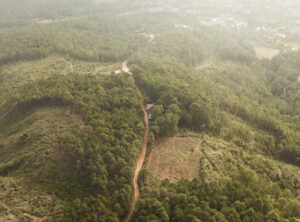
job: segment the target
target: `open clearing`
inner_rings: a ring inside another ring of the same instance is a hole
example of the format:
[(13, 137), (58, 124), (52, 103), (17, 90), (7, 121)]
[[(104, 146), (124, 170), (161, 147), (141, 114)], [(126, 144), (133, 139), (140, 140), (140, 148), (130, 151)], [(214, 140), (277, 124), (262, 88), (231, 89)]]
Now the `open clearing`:
[(286, 42), (285, 45), (285, 47), (289, 47), (293, 49), (294, 50), (299, 50), (300, 48), (300, 43), (298, 42)]
[(212, 66), (212, 63), (208, 62), (205, 62), (201, 64), (197, 66), (196, 65), (196, 70), (201, 70), (209, 67)]
[(249, 168), (255, 171), (259, 174), (263, 174), (268, 175), (271, 180), (276, 180), (281, 177), (282, 183), (292, 184), (296, 176), (297, 180), (299, 180), (299, 170), (297, 167), (277, 161), (269, 160), (262, 155), (258, 155), (254, 153), (248, 152), (235, 145), (213, 137), (206, 136), (196, 137), (191, 136), (189, 137), (183, 137), (161, 138), (157, 139), (154, 145), (152, 152), (151, 161), (148, 167), (156, 177), (160, 180), (168, 179), (172, 182), (181, 179), (186, 179), (191, 180), (201, 174), (206, 174), (206, 179), (209, 183), (215, 181), (227, 178), (234, 172), (241, 168)]
[(200, 149), (202, 139), (198, 138), (186, 137), (173, 137), (171, 138), (162, 138), (157, 140), (154, 145), (151, 161), (149, 165), (149, 169), (161, 180), (168, 179), (172, 182), (181, 179), (186, 179), (191, 180), (197, 176), (199, 172), (200, 166), (200, 160), (202, 156), (202, 153)]
[(280, 51), (277, 49), (265, 47), (255, 47), (254, 50), (255, 48), (255, 53), (257, 58), (262, 59), (271, 59), (275, 56), (279, 54)]

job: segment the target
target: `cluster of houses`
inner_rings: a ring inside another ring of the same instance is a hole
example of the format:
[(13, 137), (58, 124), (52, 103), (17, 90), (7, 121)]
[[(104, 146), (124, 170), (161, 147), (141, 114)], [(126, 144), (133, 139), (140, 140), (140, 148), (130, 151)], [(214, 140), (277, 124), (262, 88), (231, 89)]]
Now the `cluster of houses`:
[(278, 29), (266, 27), (267, 26), (259, 26), (261, 27), (256, 27), (255, 31), (261, 33), (264, 37), (269, 38), (275, 38), (276, 42), (278, 43), (279, 41), (287, 38), (287, 35), (281, 31), (279, 30), (282, 30), (286, 28), (285, 26), (279, 27)]
[(152, 33), (141, 32), (137, 34), (143, 36), (149, 41), (152, 42), (154, 42), (155, 38), (155, 35)]
[(191, 31), (193, 31), (193, 28), (191, 26), (184, 24), (177, 24), (176, 23), (175, 28), (187, 29)]
[(248, 22), (246, 21), (237, 19), (232, 16), (218, 16), (220, 17), (215, 17), (210, 19), (206, 21), (201, 21), (200, 24), (201, 24), (208, 27), (213, 26), (225, 26), (234, 28), (238, 29), (247, 28), (248, 26)]

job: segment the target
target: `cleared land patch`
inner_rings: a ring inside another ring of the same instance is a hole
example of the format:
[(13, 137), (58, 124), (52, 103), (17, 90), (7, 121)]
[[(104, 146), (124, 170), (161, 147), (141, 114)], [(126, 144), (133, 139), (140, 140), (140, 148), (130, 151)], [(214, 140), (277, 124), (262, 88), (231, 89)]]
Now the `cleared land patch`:
[(200, 166), (200, 160), (202, 156), (201, 149), (201, 138), (183, 137), (173, 137), (171, 138), (162, 138), (157, 140), (154, 145), (151, 161), (149, 165), (149, 169), (161, 180), (168, 179), (172, 182), (181, 179), (186, 179), (191, 180), (197, 176), (199, 172)]
[(228, 143), (223, 140), (205, 135), (193, 135), (182, 137), (160, 138), (155, 142), (151, 157), (151, 161), (148, 167), (156, 177), (160, 180), (168, 179), (172, 182), (181, 179), (186, 179), (190, 180), (203, 174), (206, 174), (206, 179), (209, 183), (226, 178), (228, 178), (238, 170), (242, 168), (250, 168), (260, 175), (267, 175), (271, 181), (276, 181), (281, 187), (287, 187), (292, 190), (299, 190), (299, 169), (295, 166), (290, 165), (279, 161), (269, 159), (263, 155), (257, 154), (239, 147), (232, 143)]
[(280, 51), (277, 49), (270, 48), (266, 47), (255, 47), (254, 50), (255, 48), (255, 53), (257, 58), (262, 59), (271, 59), (275, 56), (279, 54)]

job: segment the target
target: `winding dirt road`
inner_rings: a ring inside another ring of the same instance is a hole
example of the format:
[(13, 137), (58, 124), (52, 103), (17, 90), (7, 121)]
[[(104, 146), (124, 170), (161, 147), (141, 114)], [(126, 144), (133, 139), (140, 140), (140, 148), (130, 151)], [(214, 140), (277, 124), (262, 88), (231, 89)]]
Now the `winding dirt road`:
[[(138, 158), (136, 167), (134, 175), (133, 182), (134, 195), (131, 202), (131, 206), (130, 210), (128, 214), (124, 220), (121, 221), (125, 222), (129, 222), (135, 209), (136, 202), (138, 198), (139, 194), (139, 190), (137, 182), (139, 174), (143, 164), (146, 154), (147, 148), (147, 144), (149, 129), (149, 122), (147, 113), (145, 109), (143, 108), (144, 114), (144, 119), (145, 129), (144, 133), (143, 144), (141, 152), (139, 158)], [(140, 98), (140, 102), (142, 106), (142, 107), (144, 107), (143, 103), (143, 99), (142, 95), (137, 87), (136, 88)]]

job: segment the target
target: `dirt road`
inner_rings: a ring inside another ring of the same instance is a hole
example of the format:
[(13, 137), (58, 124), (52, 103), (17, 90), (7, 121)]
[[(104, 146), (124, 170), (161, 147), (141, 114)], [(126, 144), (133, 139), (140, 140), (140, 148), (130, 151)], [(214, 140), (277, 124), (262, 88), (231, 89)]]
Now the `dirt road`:
[(32, 219), (33, 222), (42, 222), (46, 220), (47, 219), (49, 218), (47, 217), (46, 216), (41, 218), (42, 217), (38, 217), (28, 214), (29, 213), (24, 213), (23, 215), (31, 219)]
[[(143, 144), (141, 152), (139, 158), (138, 158), (136, 167), (133, 180), (133, 187), (134, 195), (132, 199), (130, 211), (129, 212), (125, 219), (124, 218), (123, 222), (129, 222), (135, 209), (136, 202), (138, 198), (139, 194), (139, 190), (137, 182), (139, 174), (143, 164), (146, 154), (147, 148), (147, 144), (149, 129), (148, 120), (148, 116), (146, 110), (143, 108), (144, 116), (145, 131), (144, 132)], [(140, 99), (141, 105), (144, 107), (143, 102), (143, 98), (138, 88), (137, 87), (137, 91), (139, 95)]]
[(127, 60), (123, 62), (122, 65), (122, 71), (131, 75), (132, 75), (132, 74), (129, 69), (127, 65)]
[(17, 105), (17, 103), (15, 104), (9, 108), (9, 110), (5, 112), (5, 113), (0, 116), (0, 121), (2, 119), (9, 114), (9, 112), (13, 110)]

